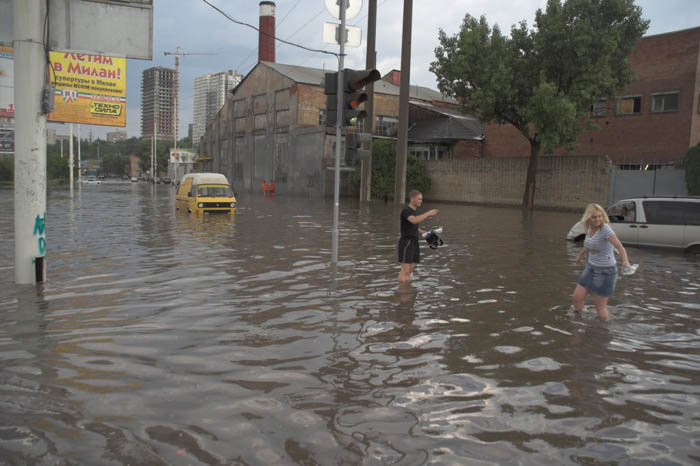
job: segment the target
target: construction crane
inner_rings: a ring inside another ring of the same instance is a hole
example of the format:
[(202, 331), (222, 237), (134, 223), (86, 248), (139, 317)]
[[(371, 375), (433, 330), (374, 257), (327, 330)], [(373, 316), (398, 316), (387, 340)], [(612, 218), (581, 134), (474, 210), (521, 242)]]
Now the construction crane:
[(165, 57), (171, 55), (175, 56), (175, 68), (174, 85), (175, 91), (174, 98), (173, 132), (174, 144), (174, 148), (177, 149), (177, 136), (178, 130), (177, 126), (178, 114), (179, 86), (179, 64), (181, 56), (198, 55), (216, 55), (216, 53), (185, 52), (181, 52), (181, 48), (177, 45), (175, 52), (164, 52)]

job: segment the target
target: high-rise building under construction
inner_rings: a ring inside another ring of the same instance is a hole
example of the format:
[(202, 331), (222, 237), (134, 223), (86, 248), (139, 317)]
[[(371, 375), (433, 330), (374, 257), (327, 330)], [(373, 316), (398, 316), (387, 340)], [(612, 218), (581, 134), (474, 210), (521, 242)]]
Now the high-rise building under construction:
[(173, 139), (173, 132), (177, 130), (178, 117), (175, 113), (175, 101), (177, 93), (176, 71), (170, 68), (160, 67), (152, 67), (143, 71), (141, 92), (142, 98), (141, 133), (143, 138), (151, 138), (154, 134), (154, 129), (157, 129), (157, 139)]

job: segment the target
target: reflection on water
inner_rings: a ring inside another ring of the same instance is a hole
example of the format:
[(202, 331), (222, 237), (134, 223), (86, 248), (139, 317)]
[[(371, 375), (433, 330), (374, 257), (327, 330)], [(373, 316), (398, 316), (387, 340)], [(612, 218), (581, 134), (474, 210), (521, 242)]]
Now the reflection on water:
[(13, 286), (11, 190), (0, 190), (0, 283), (0, 458), (11, 464), (469, 464), (689, 464), (700, 460), (700, 328), (700, 265), (697, 259), (672, 252), (632, 249), (630, 255), (641, 271), (619, 281), (608, 324), (599, 323), (592, 308), (578, 316), (570, 311), (569, 301), (579, 270), (573, 263), (576, 247), (562, 239), (577, 215), (445, 205), (435, 223), (444, 226), (446, 246), (434, 252), (426, 248), (413, 285), (398, 287), (395, 255), (398, 210), (386, 203), (359, 206), (347, 200), (342, 205), (341, 263), (336, 272), (329, 268), (331, 205), (304, 199), (242, 199), (237, 216), (196, 216), (175, 212), (171, 187), (110, 183), (78, 189), (72, 202), (64, 189), (50, 192), (47, 230), (49, 281), (40, 287)]

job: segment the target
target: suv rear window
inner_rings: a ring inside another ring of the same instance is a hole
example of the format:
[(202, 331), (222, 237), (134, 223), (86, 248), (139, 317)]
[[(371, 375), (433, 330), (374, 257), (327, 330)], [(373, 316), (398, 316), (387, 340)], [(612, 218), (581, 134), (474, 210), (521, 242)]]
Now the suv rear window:
[(700, 203), (694, 202), (668, 201), (643, 201), (644, 209), (646, 215), (647, 223), (669, 225), (700, 225)]

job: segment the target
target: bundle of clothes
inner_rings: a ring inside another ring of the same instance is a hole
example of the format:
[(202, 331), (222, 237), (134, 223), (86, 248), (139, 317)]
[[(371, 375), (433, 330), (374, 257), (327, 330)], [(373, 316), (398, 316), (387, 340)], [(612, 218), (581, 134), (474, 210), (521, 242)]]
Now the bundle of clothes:
[(440, 236), (443, 231), (442, 227), (439, 227), (424, 233), (423, 237), (426, 241), (431, 249), (436, 249), (444, 244), (444, 242)]

